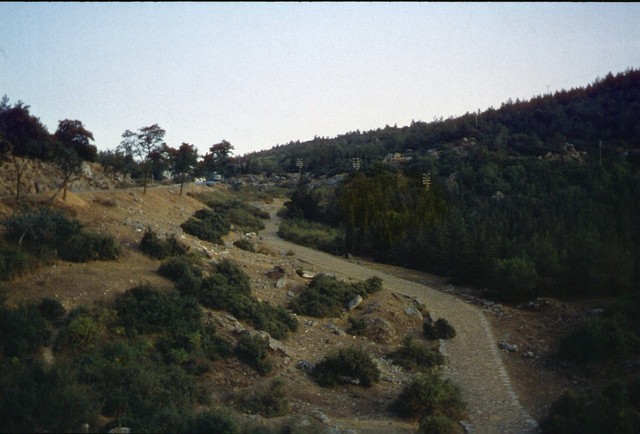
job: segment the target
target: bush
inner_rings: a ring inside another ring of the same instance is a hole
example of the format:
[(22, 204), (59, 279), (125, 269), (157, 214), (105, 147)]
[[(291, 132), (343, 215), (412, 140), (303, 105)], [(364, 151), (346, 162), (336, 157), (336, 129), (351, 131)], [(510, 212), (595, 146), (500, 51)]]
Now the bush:
[(116, 299), (114, 305), (119, 317), (119, 322), (130, 333), (153, 333), (169, 329), (174, 333), (188, 333), (198, 330), (200, 325), (201, 313), (195, 298), (183, 297), (175, 291), (161, 291), (148, 285), (141, 285), (125, 292)]
[(201, 295), (202, 275), (202, 271), (197, 263), (197, 258), (189, 255), (181, 255), (166, 259), (160, 266), (158, 270), (159, 274), (173, 281), (176, 285), (176, 289), (183, 295), (191, 295), (200, 299)]
[(452, 420), (456, 420), (462, 417), (465, 409), (465, 405), (462, 400), (460, 389), (450, 380), (441, 378), (438, 373), (433, 372), (425, 374), (418, 374), (414, 382), (404, 388), (400, 395), (391, 406), (391, 410), (401, 417), (413, 420), (421, 420), (432, 416), (439, 415), (444, 416)]
[(600, 317), (587, 320), (577, 326), (575, 330), (561, 341), (558, 355), (561, 359), (578, 363), (589, 363), (606, 359), (620, 359), (630, 355), (638, 345), (638, 339), (631, 331), (623, 317), (619, 315), (609, 317)]
[(312, 222), (301, 219), (286, 219), (281, 222), (278, 231), (278, 235), (286, 240), (333, 254), (342, 254), (344, 251), (344, 243), (340, 232), (334, 228), (320, 223)]
[(464, 432), (460, 425), (443, 415), (437, 414), (435, 415), (428, 416), (420, 420), (418, 434), (461, 434)]
[(160, 239), (157, 235), (151, 228), (147, 228), (140, 242), (140, 250), (144, 253), (153, 258), (160, 259), (164, 259), (171, 256), (176, 256), (184, 254), (187, 252), (187, 246), (182, 245), (173, 235), (166, 239)]
[(636, 379), (628, 384), (614, 384), (595, 396), (578, 395), (572, 392), (566, 392), (556, 401), (552, 404), (547, 417), (541, 424), (542, 433), (565, 434), (579, 433), (588, 434), (596, 434), (605, 432), (626, 433), (630, 434), (640, 432), (640, 380)]
[(259, 414), (268, 418), (286, 415), (288, 411), (287, 401), (285, 397), (285, 382), (280, 378), (276, 378), (271, 382), (267, 388), (255, 390), (251, 395), (242, 401), (243, 411), (253, 414)]
[(253, 243), (249, 240), (245, 239), (239, 239), (233, 243), (233, 245), (242, 250), (250, 252), (255, 252), (255, 248)]
[(423, 324), (423, 330), (426, 338), (431, 340), (444, 339), (453, 339), (456, 335), (455, 329), (449, 324), (447, 320), (440, 318), (434, 324), (430, 320), (426, 320)]
[(421, 371), (428, 370), (444, 363), (444, 357), (438, 352), (432, 349), (427, 345), (414, 339), (408, 335), (403, 341), (402, 346), (390, 355), (394, 363), (399, 365), (408, 370), (419, 370)]
[(236, 354), (240, 360), (254, 368), (259, 373), (262, 375), (269, 373), (273, 367), (267, 359), (269, 352), (269, 346), (268, 339), (264, 339), (256, 335), (245, 334), (239, 338), (236, 350)]
[(341, 350), (328, 356), (314, 368), (313, 375), (318, 384), (326, 387), (341, 384), (357, 384), (367, 387), (369, 387), (380, 380), (380, 371), (368, 352), (360, 347), (348, 347)]
[(202, 240), (220, 244), (222, 241), (222, 236), (228, 234), (231, 228), (229, 221), (226, 216), (211, 210), (203, 209), (196, 212), (193, 217), (188, 220), (181, 225), (181, 228), (187, 233), (197, 237)]
[(0, 246), (0, 280), (9, 280), (18, 275), (28, 268), (30, 257), (28, 253), (21, 249), (14, 249), (7, 246)]
[(15, 357), (22, 360), (29, 360), (33, 358), (35, 354), (46, 342), (49, 338), (50, 334), (48, 327), (38, 308), (33, 305), (24, 305), (13, 309), (8, 308), (4, 306), (0, 306), (0, 330), (2, 330), (2, 339), (0, 339), (0, 354), (7, 358)]
[(109, 235), (105, 235), (89, 232), (81, 231), (64, 241), (60, 246), (58, 250), (58, 256), (65, 260), (73, 262), (86, 262), (94, 260), (116, 260), (120, 252), (120, 248), (114, 238)]
[(43, 298), (38, 306), (38, 309), (43, 318), (55, 324), (60, 324), (66, 312), (64, 307), (58, 300), (51, 298), (47, 297)]
[(376, 277), (372, 277), (363, 282), (351, 284), (347, 282), (337, 280), (335, 277), (323, 274), (314, 277), (310, 283), (291, 303), (291, 308), (295, 313), (318, 317), (333, 317), (341, 315), (349, 302), (358, 295), (364, 298), (369, 294), (378, 290), (381, 288), (381, 280)]
[(227, 214), (229, 221), (239, 228), (244, 232), (258, 232), (266, 227), (265, 226), (261, 219), (257, 217), (252, 213), (246, 209), (242, 208), (235, 208), (229, 210)]
[(203, 412), (192, 418), (184, 432), (195, 434), (208, 434), (212, 433), (221, 434), (237, 434), (239, 431), (237, 422), (236, 422), (228, 411), (217, 409), (219, 410), (211, 410)]

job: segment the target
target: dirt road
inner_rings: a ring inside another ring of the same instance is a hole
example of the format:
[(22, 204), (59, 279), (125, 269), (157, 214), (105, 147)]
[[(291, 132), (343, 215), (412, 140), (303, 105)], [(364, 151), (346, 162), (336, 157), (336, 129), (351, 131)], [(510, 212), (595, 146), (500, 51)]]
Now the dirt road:
[(497, 343), (482, 310), (455, 297), (436, 290), (428, 286), (403, 279), (380, 271), (374, 270), (358, 263), (327, 254), (282, 240), (277, 234), (279, 219), (275, 214), (282, 202), (274, 202), (269, 209), (272, 216), (262, 234), (266, 243), (282, 251), (293, 251), (296, 257), (322, 270), (330, 271), (340, 278), (365, 279), (375, 275), (382, 279), (385, 288), (419, 299), (436, 318), (444, 318), (456, 328), (457, 336), (452, 340), (443, 342), (443, 351), (448, 361), (444, 372), (461, 387), (469, 412), (465, 425), (469, 433), (538, 433), (538, 424), (520, 404), (498, 353)]

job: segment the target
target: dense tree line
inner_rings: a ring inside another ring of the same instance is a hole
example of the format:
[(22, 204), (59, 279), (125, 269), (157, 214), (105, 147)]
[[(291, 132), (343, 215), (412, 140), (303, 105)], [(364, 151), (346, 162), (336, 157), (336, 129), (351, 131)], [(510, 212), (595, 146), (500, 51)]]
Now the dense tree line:
[[(332, 139), (315, 139), (324, 145), (292, 144), (290, 149), (309, 153), (304, 166), (317, 174), (332, 174), (333, 168), (322, 166), (322, 160), (350, 148), (362, 160), (363, 170), (353, 172), (338, 188), (329, 192), (308, 181), (300, 184), (289, 205), (293, 215), (344, 228), (343, 251), (449, 276), (454, 282), (486, 288), (495, 296), (513, 300), (544, 294), (570, 296), (637, 292), (640, 280), (640, 199), (640, 175), (636, 156), (640, 148), (640, 71), (630, 71), (616, 76), (610, 75), (585, 88), (537, 97), (529, 101), (508, 102), (499, 109), (431, 123), (414, 122), (410, 127), (351, 133)], [(400, 165), (382, 164), (380, 151), (406, 151), (411, 146), (411, 158)], [(277, 159), (280, 148), (259, 157)], [(286, 169), (297, 152), (292, 152), (282, 161)], [(421, 181), (427, 173), (433, 181), (428, 189)], [(348, 170), (340, 161), (334, 166)], [(372, 145), (363, 152), (368, 139)]]

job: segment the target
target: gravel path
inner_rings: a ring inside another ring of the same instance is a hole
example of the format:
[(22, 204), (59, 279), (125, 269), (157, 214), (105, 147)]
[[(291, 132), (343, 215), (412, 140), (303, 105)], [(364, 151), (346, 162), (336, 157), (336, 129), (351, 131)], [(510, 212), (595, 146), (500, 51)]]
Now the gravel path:
[(278, 218), (274, 215), (280, 203), (274, 203), (271, 209), (272, 219), (266, 222), (268, 226), (261, 233), (268, 244), (284, 252), (293, 251), (296, 257), (316, 268), (333, 272), (340, 278), (365, 279), (374, 275), (381, 278), (385, 288), (410, 296), (418, 298), (436, 318), (445, 318), (456, 330), (457, 336), (449, 341), (443, 341), (443, 351), (448, 361), (444, 372), (461, 387), (469, 412), (468, 419), (463, 423), (469, 433), (534, 433), (539, 431), (537, 423), (520, 404), (498, 353), (497, 343), (493, 336), (490, 326), (482, 310), (448, 294), (433, 289), (428, 286), (413, 282), (382, 272), (370, 269), (356, 263), (282, 240), (277, 235)]

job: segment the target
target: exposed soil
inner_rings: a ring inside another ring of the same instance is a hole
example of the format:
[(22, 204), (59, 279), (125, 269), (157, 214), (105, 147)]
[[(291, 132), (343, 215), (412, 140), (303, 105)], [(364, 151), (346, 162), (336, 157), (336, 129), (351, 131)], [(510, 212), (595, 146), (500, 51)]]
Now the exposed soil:
[[(389, 362), (386, 355), (398, 346), (404, 335), (421, 333), (422, 315), (407, 314), (407, 307), (414, 305), (414, 298), (386, 289), (366, 299), (353, 314), (359, 317), (374, 316), (384, 320), (391, 328), (378, 336), (360, 337), (348, 334), (348, 315), (332, 319), (300, 318), (300, 330), (278, 346), (271, 355), (276, 368), (268, 377), (261, 377), (249, 367), (235, 360), (219, 362), (206, 378), (214, 402), (233, 407), (244, 396), (278, 376), (285, 380), (292, 413), (306, 414), (317, 420), (340, 430), (353, 429), (363, 433), (415, 432), (416, 425), (393, 417), (386, 408), (412, 376)], [(67, 309), (97, 301), (108, 300), (138, 284), (147, 282), (158, 287), (170, 288), (173, 284), (155, 273), (161, 261), (150, 259), (139, 252), (138, 244), (146, 227), (150, 227), (161, 235), (175, 234), (194, 251), (204, 252), (212, 261), (227, 257), (241, 264), (251, 279), (255, 296), (273, 304), (283, 305), (309, 281), (295, 274), (299, 268), (314, 272), (326, 271), (272, 246), (268, 240), (250, 236), (263, 253), (250, 253), (232, 246), (233, 241), (248, 236), (234, 231), (224, 238), (224, 246), (210, 244), (182, 234), (179, 226), (204, 205), (185, 194), (190, 191), (209, 188), (189, 186), (181, 197), (177, 186), (150, 188), (144, 196), (140, 190), (99, 191), (69, 194), (66, 202), (57, 200), (55, 206), (69, 209), (89, 229), (114, 235), (123, 248), (121, 257), (117, 261), (74, 264), (59, 261), (18, 278), (6, 285), (10, 304), (36, 300), (46, 296), (60, 300)], [(601, 300), (570, 304), (547, 298), (529, 309), (485, 304), (480, 300), (471, 297), (474, 291), (451, 287), (440, 277), (354, 259), (353, 263), (426, 285), (473, 304), (481, 305), (491, 325), (496, 340), (519, 346), (516, 352), (500, 352), (520, 404), (538, 421), (544, 416), (551, 402), (567, 389), (585, 389), (589, 384), (576, 376), (571, 376), (550, 361), (558, 341), (587, 312), (596, 307), (604, 307)], [(300, 360), (318, 363), (330, 350), (357, 343), (370, 349), (382, 371), (382, 381), (369, 389), (351, 385), (328, 389), (317, 386), (304, 371), (296, 366)], [(208, 312), (208, 316), (232, 336), (245, 326), (221, 312)], [(285, 273), (274, 277), (270, 272), (280, 266)], [(276, 288), (279, 277), (284, 277), (284, 286)], [(8, 201), (2, 207), (5, 212), (13, 205)], [(279, 203), (262, 205), (273, 210)]]

